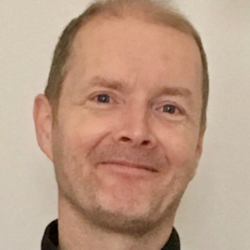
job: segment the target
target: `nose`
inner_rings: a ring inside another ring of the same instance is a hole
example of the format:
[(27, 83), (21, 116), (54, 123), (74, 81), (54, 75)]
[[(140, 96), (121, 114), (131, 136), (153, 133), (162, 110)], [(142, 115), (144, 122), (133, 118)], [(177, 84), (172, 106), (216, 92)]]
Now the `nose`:
[(126, 110), (127, 111), (122, 115), (118, 124), (119, 124), (119, 128), (118, 129), (114, 135), (114, 139), (116, 143), (120, 143), (133, 147), (142, 147), (150, 149), (155, 147), (156, 145), (156, 139), (152, 126), (152, 120), (145, 110), (134, 109)]

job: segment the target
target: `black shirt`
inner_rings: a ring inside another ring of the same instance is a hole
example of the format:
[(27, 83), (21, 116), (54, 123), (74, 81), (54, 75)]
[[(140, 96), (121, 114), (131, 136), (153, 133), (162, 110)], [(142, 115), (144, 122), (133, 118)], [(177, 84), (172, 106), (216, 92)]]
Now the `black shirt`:
[[(58, 222), (59, 221), (55, 220), (48, 225), (45, 231), (42, 241), (42, 246), (41, 250), (58, 250), (57, 245), (58, 247)], [(162, 249), (163, 250), (180, 250), (180, 242), (179, 237), (177, 231), (173, 228), (172, 232), (168, 241)]]

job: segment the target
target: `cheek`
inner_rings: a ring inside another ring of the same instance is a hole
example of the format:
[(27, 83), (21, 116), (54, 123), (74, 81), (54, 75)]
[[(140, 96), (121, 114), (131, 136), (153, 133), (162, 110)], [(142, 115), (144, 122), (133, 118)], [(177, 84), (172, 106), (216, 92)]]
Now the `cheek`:
[(198, 141), (198, 133), (194, 131), (188, 129), (173, 127), (161, 131), (161, 140), (165, 155), (168, 160), (170, 165), (177, 171), (180, 169), (180, 171), (185, 171), (184, 169), (190, 170), (190, 166), (195, 167), (197, 161), (196, 157), (196, 153)]
[(109, 119), (98, 119), (94, 116), (90, 116), (84, 115), (86, 116), (78, 116), (77, 119), (68, 119), (68, 121), (64, 123), (63, 132), (67, 146), (75, 150), (79, 149), (83, 153), (88, 154), (88, 150), (90, 150), (100, 143), (103, 138), (112, 131), (112, 124)]
[(169, 139), (168, 144), (165, 148), (166, 149), (165, 154), (169, 162), (169, 171), (167, 177), (168, 179), (167, 184), (169, 188), (172, 188), (174, 194), (181, 194), (185, 191), (188, 184), (194, 177), (196, 173), (198, 162), (195, 151), (196, 151), (196, 145), (195, 141), (196, 141), (195, 137), (191, 137), (187, 134), (184, 136), (177, 133), (175, 135), (173, 132), (171, 139)]

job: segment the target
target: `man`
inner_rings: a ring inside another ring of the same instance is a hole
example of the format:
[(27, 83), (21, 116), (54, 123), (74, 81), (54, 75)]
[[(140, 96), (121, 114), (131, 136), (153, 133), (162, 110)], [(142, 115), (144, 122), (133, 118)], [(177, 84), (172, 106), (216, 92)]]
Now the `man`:
[(91, 249), (134, 250), (176, 250), (180, 249), (179, 237), (173, 226), (175, 214), (185, 189), (194, 176), (202, 151), (202, 144), (206, 123), (206, 110), (208, 94), (208, 78), (206, 58), (199, 36), (190, 23), (182, 16), (167, 6), (148, 0), (115, 0), (95, 3), (82, 15), (70, 23), (63, 33), (56, 48), (47, 87), (44, 94), (36, 96), (34, 107), (34, 117), (38, 142), (42, 150), (54, 163), (59, 193), (59, 210), (58, 221), (54, 221), (47, 227), (42, 243), (42, 250), (87, 250)]

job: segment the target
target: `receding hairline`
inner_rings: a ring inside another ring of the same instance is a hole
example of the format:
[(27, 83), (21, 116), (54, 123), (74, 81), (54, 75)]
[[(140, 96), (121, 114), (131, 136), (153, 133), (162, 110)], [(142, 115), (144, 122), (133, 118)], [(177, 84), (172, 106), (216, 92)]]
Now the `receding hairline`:
[[(201, 58), (201, 53), (199, 45), (197, 42), (195, 37), (192, 32), (186, 31), (189, 26), (189, 21), (184, 18), (182, 14), (180, 14), (173, 9), (166, 9), (162, 10), (157, 4), (156, 6), (159, 11), (164, 11), (172, 15), (169, 19), (171, 21), (166, 21), (165, 19), (161, 18), (156, 19), (154, 15), (148, 15), (148, 13), (145, 13), (145, 9), (140, 8), (140, 4), (136, 9), (132, 8), (134, 6), (127, 6), (125, 5), (123, 10), (119, 10), (115, 12), (110, 11), (110, 9), (100, 11), (92, 16), (87, 20), (83, 20), (79, 28), (75, 34), (70, 47), (69, 55), (66, 62), (65, 67), (65, 79), (70, 69), (70, 65), (72, 61), (74, 53), (76, 50), (76, 44), (78, 40), (80, 35), (85, 32), (85, 28), (89, 25), (93, 25), (98, 29), (98, 23), (102, 24), (101, 23), (106, 20), (109, 21), (117, 19), (124, 20), (131, 18), (135, 20), (141, 21), (147, 24), (151, 24), (160, 26), (164, 28), (169, 28), (186, 35), (193, 40), (197, 47), (199, 51)], [(176, 16), (180, 17), (181, 26), (177, 20), (176, 22)], [(150, 4), (146, 1), (145, 7), (150, 7)], [(187, 26), (183, 25), (183, 21), (187, 22)], [(174, 18), (171, 17), (174, 16)], [(143, 1), (138, 1), (143, 2)]]
[[(101, 9), (93, 13), (85, 19), (84, 17), (80, 23), (80, 26), (74, 37), (73, 42), (78, 34), (85, 26), (94, 21), (109, 19), (124, 19), (130, 17), (139, 20), (143, 21), (146, 23), (159, 25), (163, 27), (169, 27), (177, 30), (181, 32), (194, 38), (194, 35), (198, 35), (198, 33), (193, 26), (184, 15), (167, 2), (164, 4), (163, 2), (155, 1), (135, 0), (137, 1), (129, 0), (125, 1), (121, 0), (117, 0), (114, 1), (110, 0), (107, 1), (97, 1), (94, 5), (102, 4), (103, 3), (104, 8), (99, 8)], [(79, 18), (81, 19), (82, 14)]]

